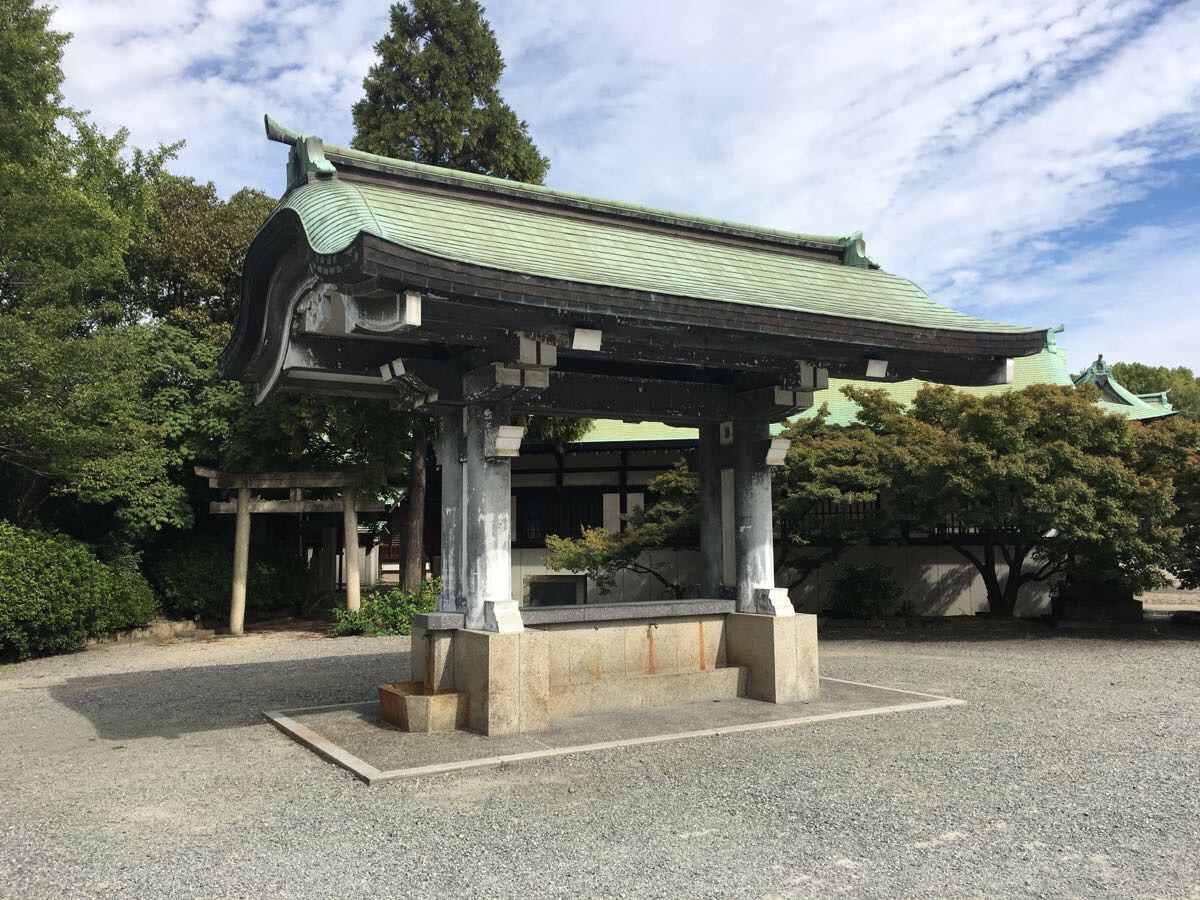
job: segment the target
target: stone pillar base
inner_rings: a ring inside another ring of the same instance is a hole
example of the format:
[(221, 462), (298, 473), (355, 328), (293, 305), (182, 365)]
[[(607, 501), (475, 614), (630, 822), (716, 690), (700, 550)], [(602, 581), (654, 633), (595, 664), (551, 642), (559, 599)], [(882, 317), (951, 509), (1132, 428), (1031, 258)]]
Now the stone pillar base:
[(746, 696), (773, 703), (784, 703), (815, 700), (819, 695), (817, 633), (817, 616), (808, 614), (768, 615), (752, 613), (733, 613), (726, 617), (727, 660), (730, 666), (747, 667)]
[(467, 696), (467, 727), (484, 735), (502, 735), (545, 731), (549, 726), (549, 659), (547, 633), (531, 630), (506, 633), (460, 629), (453, 633), (452, 656), (454, 688)]

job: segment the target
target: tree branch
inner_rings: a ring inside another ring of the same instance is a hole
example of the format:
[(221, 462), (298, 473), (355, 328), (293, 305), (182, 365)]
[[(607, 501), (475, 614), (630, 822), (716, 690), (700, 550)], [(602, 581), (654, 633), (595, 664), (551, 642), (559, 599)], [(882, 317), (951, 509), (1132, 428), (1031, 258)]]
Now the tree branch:
[(1028, 576), (1027, 580), (1037, 582), (1045, 581), (1058, 574), (1063, 570), (1064, 564), (1062, 561), (1056, 562), (1049, 561), (1036, 571), (1032, 573)]
[(982, 572), (986, 567), (983, 561), (977, 556), (963, 545), (954, 543), (950, 543), (951, 548), (965, 557)]

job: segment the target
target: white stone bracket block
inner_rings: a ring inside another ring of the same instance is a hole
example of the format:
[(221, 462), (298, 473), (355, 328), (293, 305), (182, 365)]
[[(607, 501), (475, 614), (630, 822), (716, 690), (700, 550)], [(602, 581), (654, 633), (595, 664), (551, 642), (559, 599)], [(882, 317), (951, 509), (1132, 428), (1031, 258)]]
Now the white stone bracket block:
[(497, 633), (516, 633), (525, 631), (518, 604), (513, 600), (507, 601), (484, 601), (484, 620), (485, 630)]
[(796, 614), (786, 588), (775, 587), (773, 588), (758, 588), (754, 590), (754, 611), (759, 614), (775, 616), (791, 616)]
[(523, 426), (509, 425), (502, 425), (487, 429), (485, 433), (484, 450), (485, 459), (494, 460), (519, 457), (520, 447), (526, 430)]

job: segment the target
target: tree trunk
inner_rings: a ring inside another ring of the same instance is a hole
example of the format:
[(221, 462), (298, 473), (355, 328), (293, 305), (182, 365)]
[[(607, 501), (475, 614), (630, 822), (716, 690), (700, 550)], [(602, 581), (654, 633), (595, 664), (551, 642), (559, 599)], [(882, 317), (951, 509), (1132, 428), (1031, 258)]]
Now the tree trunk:
[(1006, 558), (1009, 568), (1008, 575), (1003, 591), (1002, 610), (1001, 615), (1007, 618), (1012, 618), (1015, 614), (1015, 609), (1021, 588), (1025, 581), (1023, 577), (1024, 564), (1028, 551), (1020, 546), (1014, 548), (1011, 555), (1006, 554)]
[(423, 545), (427, 466), (427, 424), (423, 415), (415, 414), (413, 424), (410, 476), (404, 525), (404, 547), (400, 575), (400, 585), (403, 590), (413, 593), (417, 591), (423, 576), (424, 549)]
[(953, 548), (972, 563), (980, 573), (985, 586), (990, 614), (999, 618), (1013, 618), (1020, 589), (1027, 579), (1023, 578), (1024, 561), (1030, 551), (1029, 547), (1016, 546), (1010, 555), (1005, 546), (1001, 549), (1008, 567), (1008, 576), (1002, 586), (996, 572), (996, 543), (989, 537), (984, 539), (982, 559), (964, 546), (951, 544)]
[(979, 567), (982, 575), (986, 590), (989, 612), (995, 616), (1003, 616), (1004, 598), (996, 572), (994, 543), (988, 538), (984, 544), (984, 556), (983, 565)]

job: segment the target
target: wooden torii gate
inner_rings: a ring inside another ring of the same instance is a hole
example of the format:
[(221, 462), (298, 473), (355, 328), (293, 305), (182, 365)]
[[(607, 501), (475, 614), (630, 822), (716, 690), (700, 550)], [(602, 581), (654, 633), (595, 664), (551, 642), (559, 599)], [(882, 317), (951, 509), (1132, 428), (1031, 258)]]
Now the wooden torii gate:
[[(343, 513), (343, 535), (347, 608), (356, 611), (360, 605), (360, 574), (357, 562), (358, 512), (385, 512), (386, 506), (382, 500), (356, 498), (355, 487), (362, 483), (361, 473), (350, 471), (308, 471), (265, 473), (229, 473), (198, 465), (194, 470), (197, 476), (207, 478), (210, 488), (238, 491), (234, 501), (210, 501), (209, 511), (213, 514), (236, 514), (229, 631), (233, 635), (243, 635), (250, 534), (250, 517), (252, 513)], [(252, 489), (285, 489), (289, 491), (289, 499), (265, 499), (250, 496)], [(340, 499), (305, 499), (305, 489), (338, 489), (342, 495)]]

